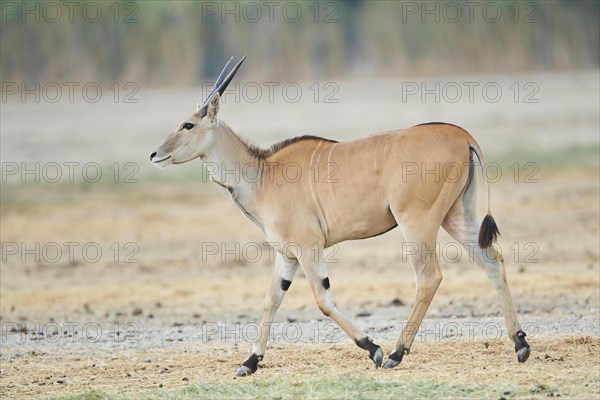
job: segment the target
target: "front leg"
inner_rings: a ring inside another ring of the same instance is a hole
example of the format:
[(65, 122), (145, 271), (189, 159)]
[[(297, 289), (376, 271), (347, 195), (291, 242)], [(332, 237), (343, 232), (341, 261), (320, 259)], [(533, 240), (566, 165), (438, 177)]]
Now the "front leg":
[(297, 259), (292, 259), (278, 252), (277, 254), (276, 263), (271, 282), (266, 295), (262, 320), (256, 343), (252, 347), (251, 355), (246, 359), (238, 370), (235, 376), (245, 376), (256, 372), (258, 366), (258, 362), (262, 360), (265, 352), (272, 322), (285, 294), (289, 288), (299, 265)]
[(353, 340), (357, 346), (369, 352), (369, 356), (377, 368), (381, 366), (383, 358), (383, 350), (377, 345), (339, 311), (334, 303), (329, 279), (323, 258), (323, 249), (319, 248), (315, 258), (314, 249), (312, 246), (309, 251), (303, 252), (308, 255), (303, 257), (300, 260), (301, 267), (307, 278), (318, 306), (324, 315), (329, 317), (335, 321)]

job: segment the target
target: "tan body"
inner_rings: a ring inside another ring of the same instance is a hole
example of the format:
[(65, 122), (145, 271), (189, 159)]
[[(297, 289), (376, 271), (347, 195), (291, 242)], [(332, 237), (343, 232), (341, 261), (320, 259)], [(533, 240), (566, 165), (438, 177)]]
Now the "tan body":
[(525, 361), (529, 355), (529, 347), (519, 326), (506, 279), (502, 257), (491, 245), (498, 232), (490, 210), (489, 185), (487, 181), (487, 214), (482, 224), (475, 212), (474, 156), (482, 166), (484, 162), (480, 148), (471, 135), (461, 128), (448, 124), (432, 123), (339, 143), (322, 138), (306, 137), (291, 139), (263, 150), (248, 143), (217, 118), (220, 101), (219, 93), (213, 92), (203, 107), (180, 126), (150, 158), (156, 164), (162, 167), (201, 158), (210, 168), (211, 178), (245, 215), (260, 227), (278, 252), (272, 280), (267, 291), (259, 339), (237, 373), (239, 377), (255, 372), (266, 350), (269, 330), (275, 314), (299, 266), (304, 271), (318, 305), (324, 314), (330, 317), (362, 348), (366, 349), (377, 367), (383, 362), (383, 351), (336, 308), (323, 256), (323, 249), (339, 242), (376, 236), (398, 226), (404, 237), (417, 250), (408, 254), (415, 274), (417, 293), (408, 321), (384, 367), (395, 367), (409, 351), (418, 329), (442, 279), (436, 253), (437, 234), (441, 227), (464, 246), (490, 279), (498, 294), (509, 336), (513, 340), (519, 361)]
[[(266, 172), (256, 192), (257, 202), (263, 206), (259, 211), (268, 227), (278, 226), (272, 234), (283, 235), (280, 240), (318, 242), (326, 248), (342, 241), (367, 238), (384, 233), (398, 225), (392, 210), (402, 213), (428, 214), (439, 220), (439, 225), (465, 185), (468, 174), (464, 173), (459, 178), (449, 177), (453, 182), (445, 182), (442, 167), (449, 165), (447, 172), (455, 173), (468, 171), (470, 155), (469, 144), (476, 144), (472, 137), (462, 129), (449, 125), (427, 125), (375, 135), (352, 141), (339, 143), (315, 139), (302, 140), (285, 147), (266, 159)], [(434, 166), (439, 165), (438, 171), (422, 176), (423, 165)], [(298, 229), (302, 225), (306, 238), (298, 237)], [(278, 202), (268, 202), (269, 197), (276, 197)], [(285, 226), (296, 227), (290, 232), (286, 232)], [(296, 181), (297, 171), (301, 171), (301, 178)]]

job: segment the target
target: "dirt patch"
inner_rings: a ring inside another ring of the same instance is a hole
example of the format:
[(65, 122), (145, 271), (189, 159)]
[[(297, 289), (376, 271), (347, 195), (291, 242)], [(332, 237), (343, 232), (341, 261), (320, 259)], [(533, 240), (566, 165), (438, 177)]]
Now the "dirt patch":
[[(510, 347), (503, 341), (484, 341), (445, 343), (428, 343), (415, 349), (398, 368), (391, 370), (376, 370), (364, 352), (349, 343), (325, 346), (321, 344), (291, 344), (272, 348), (256, 374), (250, 378), (234, 379), (233, 374), (245, 353), (227, 344), (219, 346), (199, 346), (189, 343), (178, 348), (157, 349), (141, 352), (134, 349), (121, 349), (112, 353), (90, 350), (74, 353), (70, 351), (34, 352), (6, 361), (1, 375), (11, 376), (10, 382), (2, 383), (2, 395), (11, 398), (25, 398), (73, 394), (93, 390), (111, 393), (135, 392), (143, 397), (144, 391), (175, 389), (192, 384), (223, 383), (229, 385), (243, 385), (250, 381), (266, 380), (294, 385), (304, 381), (328, 379), (351, 374), (359, 374), (365, 379), (374, 379), (407, 384), (428, 381), (440, 384), (460, 384), (467, 388), (486, 388), (490, 395), (500, 397), (507, 392), (513, 396), (540, 397), (553, 396), (591, 398), (600, 394), (600, 383), (597, 370), (597, 360), (600, 355), (600, 339), (587, 336), (574, 336), (559, 339), (547, 338), (532, 343), (535, 349), (534, 356), (525, 364), (518, 364)], [(388, 348), (393, 343), (385, 343)]]

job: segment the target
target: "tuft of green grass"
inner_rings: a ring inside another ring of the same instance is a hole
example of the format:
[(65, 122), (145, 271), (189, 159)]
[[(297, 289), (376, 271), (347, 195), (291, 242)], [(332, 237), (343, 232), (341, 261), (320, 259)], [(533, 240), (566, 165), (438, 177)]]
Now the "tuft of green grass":
[(406, 380), (395, 381), (366, 378), (356, 374), (344, 374), (339, 376), (325, 379), (318, 378), (292, 379), (288, 380), (283, 378), (260, 380), (249, 378), (228, 382), (202, 382), (175, 389), (160, 389), (149, 391), (124, 393), (111, 395), (95, 391), (55, 399), (67, 400), (158, 399), (184, 400), (189, 399), (278, 399), (282, 400), (302, 398), (317, 399), (387, 399), (410, 398), (420, 399), (431, 398), (464, 398), (501, 397), (506, 389), (513, 393), (531, 394), (527, 388), (495, 388), (483, 385), (468, 385), (418, 380), (414, 381)]

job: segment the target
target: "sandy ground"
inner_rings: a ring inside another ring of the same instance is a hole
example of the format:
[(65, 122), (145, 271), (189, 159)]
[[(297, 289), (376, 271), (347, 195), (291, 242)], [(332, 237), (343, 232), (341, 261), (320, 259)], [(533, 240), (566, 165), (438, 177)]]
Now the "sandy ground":
[[(92, 389), (115, 393), (142, 389), (175, 388), (197, 382), (232, 382), (233, 373), (249, 352), (272, 267), (270, 248), (257, 228), (207, 184), (202, 184), (199, 164), (157, 172), (140, 170), (139, 183), (53, 184), (3, 182), (1, 207), (2, 227), (0, 392), (3, 398), (26, 398), (73, 394)], [(504, 151), (515, 147), (516, 137), (501, 137), (496, 153), (506, 175), (492, 186), (495, 217), (503, 234), (498, 244), (506, 260), (507, 272), (517, 311), (533, 348), (529, 362), (519, 366), (507, 336), (494, 291), (481, 270), (464, 256), (456, 258), (456, 247), (444, 232), (440, 232), (441, 262), (444, 279), (410, 354), (394, 371), (376, 371), (365, 354), (317, 310), (303, 275), (297, 276), (276, 319), (271, 346), (255, 379), (283, 378), (295, 382), (355, 372), (370, 378), (489, 385), (491, 397), (528, 388), (527, 396), (596, 398), (600, 393), (600, 348), (599, 181), (596, 128), (598, 108), (581, 117), (552, 127), (555, 133), (568, 125), (575, 140), (592, 148), (592, 156), (580, 149), (573, 154), (561, 139), (545, 145), (556, 158), (535, 159), (532, 155), (541, 145), (511, 158)], [(396, 230), (379, 237), (340, 245), (328, 254), (328, 269), (337, 305), (390, 353), (414, 299), (414, 276), (403, 255), (401, 234)], [(42, 149), (11, 135), (5, 148), (5, 130), (13, 134), (14, 120), (3, 124), (3, 158), (8, 150), (14, 160), (27, 160)], [(524, 183), (522, 175), (515, 181), (510, 165), (530, 161), (537, 162), (536, 183)], [(540, 143), (546, 125), (535, 128), (534, 114), (510, 116), (519, 122), (531, 117), (529, 141)], [(494, 148), (494, 128), (481, 135), (482, 146)], [(101, 251), (101, 257), (82, 251), (85, 244)], [(513, 122), (503, 122), (495, 130), (509, 130)], [(84, 159), (85, 150), (65, 148)], [(546, 113), (556, 104), (546, 100)], [(569, 76), (561, 84), (579, 81)], [(41, 249), (27, 253), (37, 242)]]
[[(138, 388), (177, 387), (196, 381), (229, 380), (254, 340), (263, 297), (271, 271), (270, 254), (256, 229), (213, 190), (199, 189), (194, 201), (176, 191), (140, 205), (139, 198), (148, 196), (142, 188), (118, 194), (94, 188), (84, 196), (93, 199), (76, 205), (61, 201), (37, 209), (3, 211), (3, 224), (13, 227), (4, 242), (26, 237), (45, 243), (107, 239), (98, 242), (103, 250), (132, 236), (139, 245), (133, 262), (108, 260), (88, 263), (75, 253), (74, 261), (23, 263), (12, 255), (2, 269), (2, 392), (11, 397), (74, 393), (93, 388), (113, 393)], [(531, 259), (505, 253), (510, 284), (520, 318), (531, 339), (532, 357), (525, 367), (517, 365), (500, 316), (495, 294), (481, 270), (464, 259), (456, 262), (452, 254), (441, 260), (445, 278), (413, 347), (414, 351), (399, 371), (411, 371), (422, 379), (437, 378), (441, 367), (444, 374), (488, 366), (497, 375), (481, 382), (514, 382), (505, 375), (515, 367), (536, 382), (550, 381), (562, 395), (600, 393), (598, 369), (600, 287), (597, 240), (598, 196), (594, 180), (582, 171), (553, 172), (535, 192), (511, 183), (495, 185), (496, 193), (508, 193), (495, 209), (504, 234), (499, 244), (506, 252), (513, 243), (535, 243), (540, 249)], [(397, 230), (381, 237), (343, 245), (330, 257), (329, 272), (337, 304), (390, 352), (413, 301), (414, 285), (411, 268), (403, 259)], [(332, 375), (336, 358), (355, 361), (343, 363), (343, 370), (375, 374), (366, 355), (355, 349), (344, 334), (317, 311), (305, 278), (299, 275), (291, 287), (273, 328), (273, 343), (257, 379), (289, 374), (297, 378), (318, 368)], [(197, 250), (208, 242), (235, 249), (236, 240), (242, 246), (236, 255), (222, 253), (209, 257)], [(255, 243), (263, 252), (260, 259), (241, 249)], [(103, 214), (129, 216), (107, 224)], [(473, 370), (459, 380), (482, 380)], [(441, 233), (441, 248), (452, 243)], [(392, 379), (403, 372), (386, 373), (382, 376)], [(564, 370), (572, 367), (577, 373), (564, 376)], [(192, 207), (200, 205), (201, 213), (191, 214)], [(230, 216), (227, 224), (218, 223), (223, 216)], [(544, 212), (542, 219), (531, 217)]]

